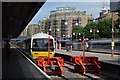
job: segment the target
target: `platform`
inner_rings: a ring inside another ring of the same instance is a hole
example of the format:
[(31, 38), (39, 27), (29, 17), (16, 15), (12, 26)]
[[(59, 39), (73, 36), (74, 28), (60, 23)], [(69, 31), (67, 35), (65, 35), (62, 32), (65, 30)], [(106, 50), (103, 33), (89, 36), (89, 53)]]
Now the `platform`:
[[(102, 62), (113, 64), (118, 65), (120, 66), (120, 55), (115, 55), (112, 57), (111, 58), (111, 54), (105, 54), (99, 53), (89, 52), (85, 52), (85, 56), (94, 56), (98, 57), (99, 61)], [(62, 51), (58, 50), (57, 49), (56, 53), (67, 55), (72, 56), (76, 56), (83, 55), (83, 51), (75, 51), (69, 52), (71, 51), (67, 52), (66, 50), (60, 50)]]
[(22, 79), (28, 80), (33, 79), (31, 80), (35, 79), (33, 80), (38, 80), (42, 79), (49, 80), (50, 77), (49, 76), (44, 74), (40, 71), (34, 66), (24, 57), (21, 55), (19, 51), (15, 48), (11, 48), (10, 51), (11, 53), (9, 57), (10, 58), (6, 57), (8, 55), (5, 49), (1, 49), (3, 50), (2, 53), (3, 54), (2, 57), (2, 79), (5, 80), (3, 79), (7, 80), (5, 79), (9, 80), (8, 79), (14, 80), (18, 79), (17, 80), (19, 79), (24, 80)]
[[(120, 55), (115, 55), (112, 57), (111, 58), (111, 54), (96, 53), (92, 52), (85, 52), (85, 56), (93, 56), (98, 57), (98, 59), (100, 62), (101, 69), (101, 73), (105, 75), (105, 76), (109, 76), (111, 79), (112, 80), (119, 80), (120, 72), (120, 67), (119, 69), (120, 65)], [(72, 56), (76, 56), (83, 55), (83, 52), (81, 51), (76, 51), (68, 52), (65, 50), (60, 50), (62, 51), (57, 50), (56, 53), (55, 57), (56, 56), (60, 56), (63, 57), (66, 61), (70, 61), (70, 60)]]

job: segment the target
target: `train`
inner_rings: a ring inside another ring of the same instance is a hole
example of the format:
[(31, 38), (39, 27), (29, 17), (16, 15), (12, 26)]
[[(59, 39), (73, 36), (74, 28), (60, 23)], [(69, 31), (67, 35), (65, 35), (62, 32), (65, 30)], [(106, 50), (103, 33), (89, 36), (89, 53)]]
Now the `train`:
[(112, 46), (114, 46), (114, 51), (115, 53), (119, 53), (120, 47), (120, 42), (119, 38), (114, 38), (114, 44), (112, 44), (112, 40), (110, 37), (109, 39), (105, 39), (93, 40), (88, 41), (88, 46), (89, 46), (87, 50), (90, 51), (104, 52), (111, 52)]
[[(85, 47), (86, 45), (85, 50), (88, 51), (101, 52), (109, 52), (110, 54), (111, 50), (112, 46), (111, 48), (112, 44), (111, 41), (112, 43), (112, 39), (110, 38), (108, 39), (99, 39), (93, 40), (89, 40), (85, 42)], [(117, 38), (115, 38), (114, 41), (114, 49), (115, 53), (119, 53), (120, 47), (120, 40)], [(75, 50), (82, 50), (82, 42), (76, 42), (72, 43), (72, 49)]]
[(16, 43), (16, 47), (23, 51), (27, 54), (33, 59), (37, 59), (39, 57), (48, 57), (48, 37), (50, 36), (50, 57), (53, 57), (55, 53), (55, 43), (54, 38), (50, 35), (44, 33), (38, 33), (36, 34), (31, 36), (23, 40)]

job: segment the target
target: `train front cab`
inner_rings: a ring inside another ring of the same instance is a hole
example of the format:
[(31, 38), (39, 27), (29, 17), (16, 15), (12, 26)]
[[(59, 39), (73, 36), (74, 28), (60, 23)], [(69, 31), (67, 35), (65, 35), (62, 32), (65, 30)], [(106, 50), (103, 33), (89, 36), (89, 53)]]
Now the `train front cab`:
[[(48, 57), (48, 43), (47, 38), (37, 38), (32, 40), (31, 50), (31, 54), (33, 58), (34, 60), (34, 58), (43, 57)], [(50, 39), (50, 46), (51, 44), (50, 49), (50, 57), (53, 57), (55, 53), (55, 51), (53, 39)]]

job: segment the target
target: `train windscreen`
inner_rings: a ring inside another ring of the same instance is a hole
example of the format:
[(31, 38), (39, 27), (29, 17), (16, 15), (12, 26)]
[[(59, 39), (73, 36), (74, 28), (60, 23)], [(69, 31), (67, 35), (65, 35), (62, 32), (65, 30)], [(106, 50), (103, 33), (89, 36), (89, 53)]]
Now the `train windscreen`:
[[(38, 39), (33, 39), (33, 42), (32, 51), (48, 51), (48, 39), (44, 38), (38, 38), (40, 39), (36, 38)], [(54, 51), (53, 39), (50, 39), (50, 51)]]

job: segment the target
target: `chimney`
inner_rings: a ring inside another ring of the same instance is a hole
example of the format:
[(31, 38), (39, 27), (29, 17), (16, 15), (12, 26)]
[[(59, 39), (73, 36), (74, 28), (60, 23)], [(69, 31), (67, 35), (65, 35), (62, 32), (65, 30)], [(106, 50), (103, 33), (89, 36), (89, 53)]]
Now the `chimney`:
[(102, 12), (100, 12), (100, 17), (103, 16), (104, 13)]
[(101, 10), (103, 14), (106, 12), (105, 6), (104, 8), (103, 6)]

